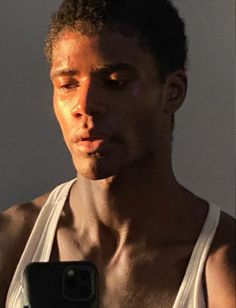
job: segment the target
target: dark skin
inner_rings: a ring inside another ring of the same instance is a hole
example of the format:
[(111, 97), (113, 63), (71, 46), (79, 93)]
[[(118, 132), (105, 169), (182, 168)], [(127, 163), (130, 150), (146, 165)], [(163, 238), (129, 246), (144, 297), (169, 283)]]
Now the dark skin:
[[(54, 109), (62, 130), (65, 141), (71, 153), (75, 167), (78, 172), (77, 182), (73, 185), (59, 222), (50, 260), (90, 260), (96, 264), (100, 273), (100, 307), (172, 307), (185, 272), (194, 246), (206, 217), (208, 209), (208, 203), (188, 191), (176, 181), (171, 165), (171, 116), (184, 102), (187, 86), (187, 80), (185, 72), (181, 70), (169, 74), (164, 83), (160, 82), (155, 60), (150, 53), (142, 50), (137, 36), (125, 37), (119, 33), (105, 30), (101, 35), (87, 38), (78, 32), (65, 31), (58, 41), (54, 44), (51, 73), (54, 90)], [(234, 227), (233, 219), (223, 213), (210, 251), (206, 266), (205, 276), (209, 307), (234, 307), (233, 231)], [(0, 216), (0, 231), (4, 230), (0, 238), (1, 251), (0, 256), (0, 286), (3, 291), (1, 299), (2, 306), (12, 276), (27, 239), (38, 214), (48, 195), (35, 200), (28, 206), (23, 205), (11, 208)], [(15, 243), (13, 256), (13, 247), (9, 247), (9, 238)]]

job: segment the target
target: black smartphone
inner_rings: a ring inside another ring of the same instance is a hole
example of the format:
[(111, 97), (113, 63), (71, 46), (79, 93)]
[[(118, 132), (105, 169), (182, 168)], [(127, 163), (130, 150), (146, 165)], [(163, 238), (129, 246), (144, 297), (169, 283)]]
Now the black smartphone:
[(98, 308), (99, 304), (98, 297), (98, 272), (96, 267), (93, 263), (85, 261), (77, 261), (75, 262), (53, 262), (31, 263), (25, 268), (23, 279), (23, 307), (26, 308), (79, 308)]

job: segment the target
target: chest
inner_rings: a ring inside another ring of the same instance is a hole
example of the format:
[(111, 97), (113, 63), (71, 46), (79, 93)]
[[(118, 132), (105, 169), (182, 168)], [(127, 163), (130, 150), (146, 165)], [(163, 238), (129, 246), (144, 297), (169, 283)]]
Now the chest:
[(167, 247), (154, 253), (143, 249), (130, 250), (121, 252), (116, 261), (112, 260), (112, 256), (104, 261), (104, 257), (99, 247), (87, 247), (72, 239), (64, 238), (65, 235), (58, 235), (54, 243), (51, 260), (70, 261), (88, 260), (96, 264), (99, 272), (99, 287), (100, 307), (105, 308), (141, 307), (146, 308), (159, 307), (172, 308), (185, 273), (192, 251), (192, 245)]
[(111, 307), (118, 308), (127, 307), (131, 308), (136, 307), (150, 308), (155, 307), (173, 307), (174, 302), (178, 292), (179, 287), (181, 283), (181, 279), (168, 271), (164, 271), (159, 267), (154, 264), (151, 266), (144, 262), (142, 268), (136, 265), (131, 271), (130, 269), (125, 272), (119, 270), (119, 266), (100, 279), (104, 279), (104, 283), (100, 284), (104, 287), (101, 290), (101, 307)]

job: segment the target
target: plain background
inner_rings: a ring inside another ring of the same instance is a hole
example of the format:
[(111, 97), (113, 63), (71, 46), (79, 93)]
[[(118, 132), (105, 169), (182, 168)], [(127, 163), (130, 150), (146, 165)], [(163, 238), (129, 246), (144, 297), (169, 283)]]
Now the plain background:
[[(70, 179), (76, 175), (54, 116), (52, 106), (52, 89), (48, 75), (49, 69), (43, 54), (44, 39), (47, 32), (50, 16), (56, 9), (61, 1), (43, 0), (9, 0), (0, 2), (0, 69), (0, 91), (1, 95), (0, 110), (0, 210), (4, 210), (11, 205), (31, 199), (50, 190), (60, 183)], [(173, 155), (174, 167), (178, 180), (188, 188), (202, 197), (215, 202), (225, 211), (235, 216), (235, 154), (234, 149), (235, 135), (234, 118), (235, 112), (234, 89), (234, 58), (235, 50), (234, 39), (235, 7), (234, 0), (175, 0), (187, 25), (187, 33), (189, 37), (189, 89), (186, 102), (176, 116), (176, 127), (174, 136)]]

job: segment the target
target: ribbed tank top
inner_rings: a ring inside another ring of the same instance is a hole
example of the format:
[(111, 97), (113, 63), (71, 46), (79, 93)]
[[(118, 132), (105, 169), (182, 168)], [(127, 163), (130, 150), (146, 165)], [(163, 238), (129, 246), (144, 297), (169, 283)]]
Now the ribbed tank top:
[[(62, 210), (72, 185), (77, 179), (73, 179), (56, 187), (51, 193), (41, 210), (18, 264), (13, 277), (8, 291), (6, 303), (6, 308), (22, 308), (22, 277), (25, 266), (32, 262), (49, 262), (58, 221)], [(220, 210), (214, 203), (209, 203), (209, 208), (207, 216), (195, 245), (181, 285), (174, 303), (173, 308), (206, 308), (206, 304), (204, 300), (202, 281), (202, 276), (208, 253), (217, 227), (219, 222)]]

